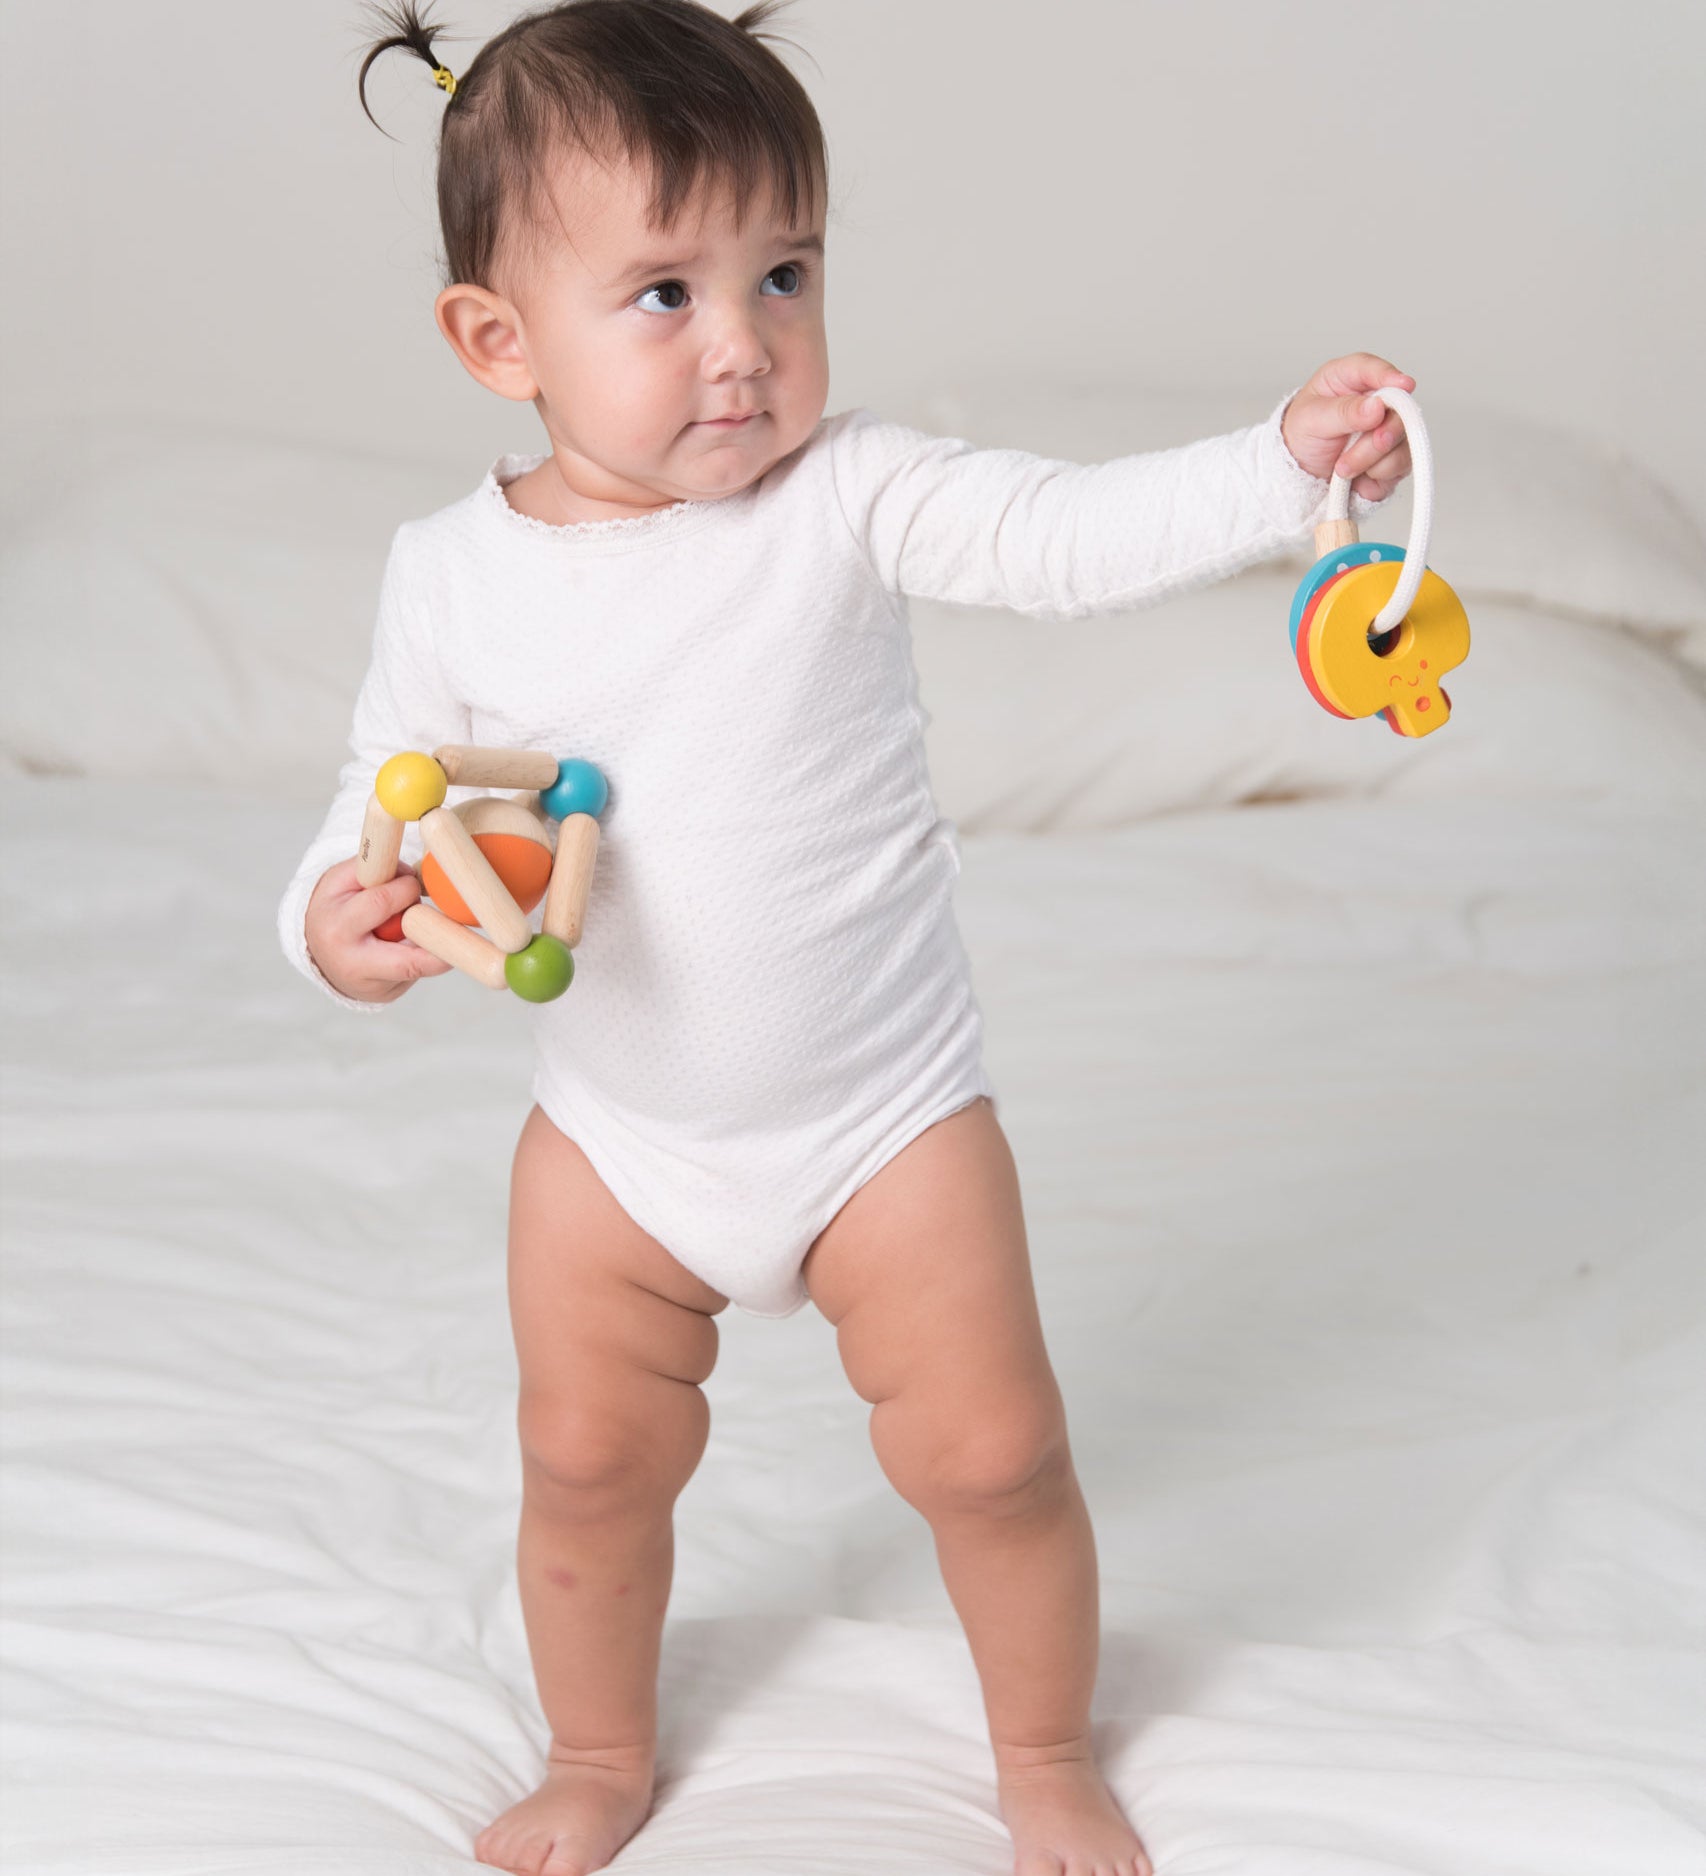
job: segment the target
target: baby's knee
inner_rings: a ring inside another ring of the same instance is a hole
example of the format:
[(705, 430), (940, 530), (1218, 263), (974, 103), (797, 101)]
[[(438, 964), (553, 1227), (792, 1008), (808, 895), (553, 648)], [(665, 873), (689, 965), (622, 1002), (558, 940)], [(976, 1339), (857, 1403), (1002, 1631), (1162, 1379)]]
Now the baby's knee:
[(574, 1396), (523, 1390), (517, 1418), (525, 1484), (539, 1502), (578, 1518), (666, 1508), (673, 1503), (697, 1466), (709, 1438), (709, 1406), (699, 1386), (651, 1374), (636, 1377), (636, 1386)]
[(872, 1443), (885, 1473), (904, 1498), (929, 1519), (960, 1512), (1007, 1515), (1024, 1510), (1060, 1486), (1071, 1470), (1066, 1424), (1058, 1398), (1032, 1397), (981, 1410), (976, 1403), (920, 1403), (903, 1393), (878, 1404), (871, 1416)]

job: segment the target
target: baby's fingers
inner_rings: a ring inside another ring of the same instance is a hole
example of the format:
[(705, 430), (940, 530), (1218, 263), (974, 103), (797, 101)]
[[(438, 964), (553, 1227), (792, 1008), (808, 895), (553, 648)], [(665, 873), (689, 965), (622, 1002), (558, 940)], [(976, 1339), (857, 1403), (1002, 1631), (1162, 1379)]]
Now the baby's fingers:
[[(1345, 444), (1351, 436), (1372, 433), (1388, 421), (1397, 421), (1378, 397), (1361, 393), (1349, 395), (1320, 395), (1295, 401), (1293, 411), (1298, 436), (1305, 441), (1341, 449), (1341, 462)], [(1389, 434), (1385, 447), (1392, 446)]]
[(412, 981), (418, 978), (443, 974), (453, 969), (451, 965), (406, 938), (388, 948), (407, 968), (400, 981)]
[(1414, 392), (1416, 381), (1410, 375), (1402, 372), (1390, 361), (1371, 353), (1363, 352), (1343, 356), (1330, 361), (1317, 373), (1308, 388), (1326, 399), (1345, 392), (1355, 397), (1384, 386), (1392, 385)]
[(385, 922), (419, 901), (422, 895), (421, 882), (415, 873), (404, 869), (390, 880), (362, 890), (347, 902), (353, 935), (359, 937), (374, 933)]
[[(377, 949), (381, 954), (376, 965), (389, 980), (410, 983), (420, 978), (444, 974), (454, 967), (409, 938), (406, 934), (396, 942), (377, 940)], [(389, 903), (397, 915), (405, 912), (424, 898), (418, 875), (411, 871), (399, 873), (393, 880), (373, 889), (376, 894), (390, 895)], [(379, 921), (381, 925), (394, 913), (387, 910)]]
[(1385, 499), (1411, 471), (1411, 459), (1407, 445), (1378, 461), (1351, 483), (1351, 492), (1377, 502)]
[(1378, 463), (1402, 450), (1407, 457), (1408, 447), (1402, 422), (1394, 413), (1387, 412), (1382, 421), (1367, 430), (1344, 451), (1334, 466), (1334, 473), (1349, 479), (1359, 474), (1373, 474)]

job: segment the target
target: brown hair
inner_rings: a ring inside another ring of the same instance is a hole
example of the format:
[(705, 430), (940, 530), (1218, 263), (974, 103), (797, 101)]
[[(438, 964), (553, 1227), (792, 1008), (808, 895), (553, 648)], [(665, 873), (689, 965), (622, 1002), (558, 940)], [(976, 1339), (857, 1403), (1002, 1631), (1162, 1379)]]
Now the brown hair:
[[(448, 285), (464, 282), (496, 290), (492, 277), (502, 232), (525, 220), (532, 229), (551, 156), (568, 146), (597, 154), (616, 149), (649, 170), (654, 184), (650, 212), (654, 225), (667, 228), (703, 185), (721, 182), (732, 186), (738, 223), (752, 198), (765, 189), (793, 228), (812, 213), (827, 182), (827, 157), (821, 125), (808, 95), (759, 30), (786, 0), (760, 0), (731, 21), (692, 0), (569, 0), (522, 16), (485, 45), (448, 89), (439, 138), (437, 192)], [(425, 21), (416, 0), (393, 0), (372, 9), (389, 34), (369, 47), (358, 77), (358, 95), (371, 122), (364, 82), (374, 59), (393, 46), (411, 50), (435, 69), (444, 65), (433, 44), (447, 29)]]

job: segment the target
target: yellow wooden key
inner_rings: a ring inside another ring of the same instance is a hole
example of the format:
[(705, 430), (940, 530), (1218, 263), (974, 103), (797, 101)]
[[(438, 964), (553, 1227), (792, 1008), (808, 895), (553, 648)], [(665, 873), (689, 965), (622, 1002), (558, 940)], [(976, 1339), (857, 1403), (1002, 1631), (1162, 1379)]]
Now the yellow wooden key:
[(1372, 623), (1396, 588), (1402, 563), (1379, 562), (1352, 569), (1323, 589), (1308, 626), (1310, 667), (1325, 696), (1346, 715), (1360, 719), (1390, 709), (1389, 721), (1399, 733), (1417, 737), (1429, 733), (1450, 717), (1449, 697), (1439, 688), (1440, 677), (1466, 659), (1471, 641), (1465, 608), (1447, 583), (1427, 568), (1408, 614), (1396, 629), (1396, 639), (1383, 654), (1367, 637)]

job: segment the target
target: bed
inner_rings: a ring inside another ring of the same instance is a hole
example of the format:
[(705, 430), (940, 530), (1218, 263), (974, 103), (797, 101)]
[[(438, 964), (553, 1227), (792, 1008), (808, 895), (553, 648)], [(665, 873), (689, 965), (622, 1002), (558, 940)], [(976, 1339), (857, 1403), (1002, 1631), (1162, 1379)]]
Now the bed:
[[(1320, 712), (1285, 662), (1285, 605), (1302, 555), (1137, 617), (1056, 625), (918, 606), (914, 628), (938, 794), (963, 836), (958, 904), (1024, 1193), (1039, 1297), (1101, 1555), (1103, 1650), (1094, 1719), (1102, 1766), (1166, 1876), (1699, 1876), (1706, 1868), (1706, 1387), (1706, 557), (1696, 523), (1632, 463), (1471, 410), (1439, 412), (1435, 566), (1464, 597), (1477, 635), (1442, 733), (1412, 742)], [(6, 1876), (424, 1876), (474, 1870), (473, 1835), (537, 1781), (544, 1744), (512, 1572), (520, 1477), (502, 1263), (508, 1158), (528, 1102), (527, 1040), (512, 1005), (455, 976), (420, 986), (396, 1022), (361, 1024), (313, 992), (279, 957), (271, 918), (335, 776), (389, 526), (461, 493), (467, 467), (331, 458), (259, 438), (111, 434), (41, 476), (7, 516), (4, 752), (4, 1748)], [(827, 1324), (811, 1308), (780, 1322), (723, 1314), (709, 1452), (679, 1502), (655, 1813), (611, 1867), (662, 1876), (1008, 1876), (976, 1681), (922, 1522), (882, 1479)], [(1137, 389), (951, 390), (911, 414), (933, 427), (1087, 460), (1260, 418)]]

